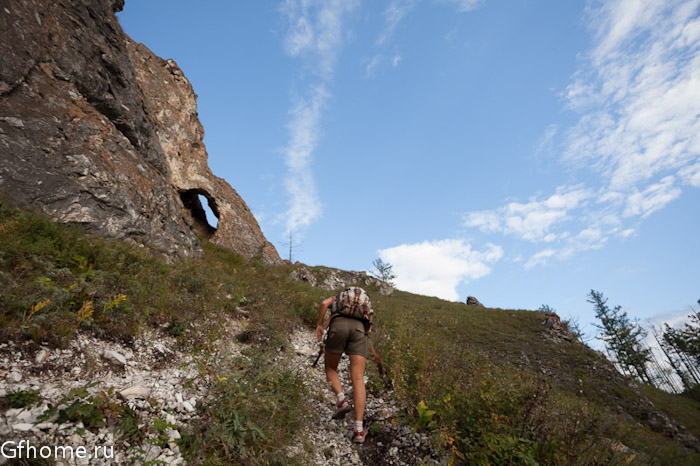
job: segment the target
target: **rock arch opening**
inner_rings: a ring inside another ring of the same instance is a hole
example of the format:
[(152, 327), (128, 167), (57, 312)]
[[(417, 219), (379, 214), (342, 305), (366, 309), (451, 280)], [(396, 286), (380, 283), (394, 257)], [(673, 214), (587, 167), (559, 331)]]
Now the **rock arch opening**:
[(197, 233), (208, 239), (215, 233), (218, 225), (219, 211), (215, 200), (206, 190), (200, 189), (192, 189), (180, 192), (180, 197), (189, 214), (195, 229)]

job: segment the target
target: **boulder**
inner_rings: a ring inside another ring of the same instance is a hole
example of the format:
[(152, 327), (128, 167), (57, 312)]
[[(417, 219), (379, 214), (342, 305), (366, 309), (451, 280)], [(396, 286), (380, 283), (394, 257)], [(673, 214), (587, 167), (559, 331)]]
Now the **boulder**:
[(123, 398), (128, 399), (146, 399), (151, 395), (151, 390), (147, 388), (140, 386), (133, 386), (128, 388), (121, 391), (120, 394)]
[(470, 296), (468, 296), (466, 300), (466, 305), (471, 306), (479, 306), (483, 307), (483, 306), (476, 297)]
[(313, 286), (317, 286), (317, 280), (313, 273), (307, 268), (302, 266), (294, 270), (290, 274), (290, 278), (295, 280), (304, 282), (308, 283)]
[(124, 356), (119, 353), (115, 351), (110, 350), (106, 350), (103, 354), (103, 357), (107, 360), (118, 364), (124, 366), (126, 365), (126, 360)]
[(570, 342), (574, 340), (574, 335), (569, 331), (567, 326), (561, 323), (560, 317), (555, 313), (545, 313), (545, 319), (542, 324), (549, 329), (551, 334), (559, 338)]

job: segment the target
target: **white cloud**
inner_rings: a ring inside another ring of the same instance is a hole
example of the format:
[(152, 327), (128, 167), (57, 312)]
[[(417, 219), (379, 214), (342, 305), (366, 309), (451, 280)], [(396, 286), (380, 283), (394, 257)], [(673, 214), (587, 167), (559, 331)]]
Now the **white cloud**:
[(576, 235), (575, 239), (587, 243), (593, 243), (599, 241), (604, 236), (601, 230), (597, 228), (587, 228)]
[(618, 233), (619, 236), (623, 238), (627, 238), (635, 233), (635, 230), (632, 228), (628, 228), (630, 229), (626, 229)]
[(557, 254), (557, 250), (549, 248), (547, 248), (533, 255), (524, 265), (525, 269), (530, 269), (538, 265), (542, 265), (547, 263), (549, 259)]
[(288, 230), (293, 231), (306, 227), (320, 217), (322, 208), (317, 192), (312, 170), (313, 153), (317, 146), (320, 133), (323, 110), (330, 98), (330, 93), (327, 88), (331, 80), (338, 55), (342, 45), (344, 16), (356, 8), (359, 3), (355, 0), (285, 0), (280, 6), (280, 11), (287, 19), (288, 29), (283, 41), (284, 50), (290, 57), (301, 58), (320, 82), (312, 84), (307, 81), (305, 95), (296, 97), (289, 112), (290, 119), (287, 125), (289, 132), (289, 140), (284, 152), (288, 171), (285, 180), (285, 186), (290, 197), (286, 220)]
[(550, 124), (546, 129), (543, 135), (538, 142), (534, 152), (536, 156), (540, 156), (549, 153), (553, 152), (554, 146), (554, 139), (557, 134), (559, 130), (558, 126), (554, 124)]
[(549, 233), (541, 239), (545, 242), (552, 242), (559, 238), (559, 235), (553, 233)]
[(563, 234), (557, 237), (559, 248), (549, 247), (534, 254), (525, 262), (524, 267), (530, 269), (536, 266), (545, 265), (552, 259), (562, 261), (570, 258), (574, 255), (583, 251), (599, 249), (605, 245), (608, 240), (609, 235), (613, 234), (614, 230), (605, 231), (597, 227), (589, 227), (582, 230), (577, 234), (573, 235), (569, 233)]
[[(376, 76), (381, 65), (387, 63), (394, 68), (398, 66), (402, 58), (398, 52), (391, 54), (388, 51), (395, 35), (397, 28), (410, 12), (419, 4), (421, 0), (391, 0), (384, 12), (384, 20), (383, 27), (375, 41), (375, 46), (378, 51), (373, 57), (367, 60), (366, 73), (369, 78)], [(440, 3), (449, 3), (456, 6), (457, 11), (462, 12), (472, 11), (485, 2), (483, 0), (436, 0)]]
[(387, 43), (393, 36), (398, 25), (415, 6), (418, 2), (415, 0), (392, 0), (384, 12), (385, 23), (384, 28), (377, 39), (375, 43), (377, 47), (381, 47)]
[(600, 9), (593, 14), (598, 40), (598, 44), (593, 55), (598, 61), (603, 60), (611, 54), (616, 52), (624, 42), (657, 18), (660, 10), (664, 3), (673, 3), (673, 1), (618, 0), (612, 2), (602, 3)]
[(700, 163), (694, 164), (696, 165), (686, 167), (679, 172), (680, 175), (685, 184), (700, 188)]
[(652, 213), (664, 207), (671, 201), (677, 198), (681, 195), (681, 189), (675, 186), (673, 176), (667, 176), (658, 183), (647, 187), (644, 191), (632, 193), (627, 199), (627, 203), (623, 215), (624, 217), (639, 216), (646, 218)]
[(466, 214), (465, 225), (469, 227), (477, 227), (486, 232), (502, 231), (503, 217), (501, 212), (490, 210), (486, 210), (484, 211), (474, 211)]
[(487, 264), (498, 261), (503, 255), (503, 250), (498, 246), (488, 243), (484, 251), (473, 250), (469, 244), (462, 240), (450, 239), (441, 241), (406, 244), (378, 251), (379, 256), (393, 266), (393, 270), (396, 275), (396, 283), (398, 288), (409, 291), (430, 296), (436, 296), (449, 300), (459, 300), (457, 286), (461, 283), (480, 278), (490, 273), (491, 269)]
[(466, 12), (471, 11), (483, 4), (485, 0), (440, 0), (448, 3), (454, 4), (459, 12)]
[(531, 241), (552, 241), (557, 238), (549, 231), (552, 227), (567, 220), (569, 211), (578, 208), (587, 200), (593, 197), (593, 193), (580, 187), (570, 188), (559, 187), (555, 194), (544, 200), (540, 201), (533, 199), (526, 203), (512, 202), (496, 210), (477, 211), (467, 213), (464, 222), (467, 227), (477, 227), (486, 232), (498, 232)]
[(372, 77), (376, 76), (378, 67), (380, 66), (384, 58), (382, 53), (378, 53), (373, 57), (369, 61), (366, 67), (366, 74), (368, 77)]
[(313, 45), (313, 32), (306, 17), (301, 16), (301, 17), (296, 18), (296, 22), (290, 26), (290, 30), (285, 38), (284, 45), (287, 53), (292, 56), (297, 56), (306, 50), (310, 49)]
[(700, 159), (700, 76), (700, 21), (698, 17), (699, 0), (619, 0), (604, 3), (591, 14), (591, 24), (597, 41), (567, 90), (567, 98), (571, 107), (582, 112), (579, 122), (569, 132), (565, 160), (592, 166), (603, 175), (603, 181), (613, 190), (645, 189), (644, 185), (653, 184), (658, 177), (676, 174)]
[[(560, 187), (555, 195), (546, 200), (532, 199), (526, 203), (511, 202), (497, 209), (466, 213), (465, 225), (530, 241), (548, 243), (549, 247), (533, 255), (525, 263), (526, 268), (543, 264), (552, 259), (564, 259), (582, 251), (603, 247), (610, 237), (626, 238), (634, 234), (638, 223), (682, 195), (682, 189), (700, 188), (700, 0), (595, 0), (587, 8), (593, 39), (593, 47), (581, 56), (580, 65), (565, 93), (567, 106), (580, 114), (577, 123), (567, 130), (548, 126), (535, 149), (535, 156), (555, 149), (554, 136), (563, 134), (562, 162), (569, 170), (579, 168), (590, 181), (568, 190), (583, 196), (567, 198)], [(591, 170), (597, 177), (589, 178)]]
[(396, 30), (398, 26), (413, 8), (418, 4), (419, 0), (392, 0), (384, 11), (384, 20), (383, 27), (375, 41), (375, 46), (378, 51), (372, 58), (368, 60), (366, 68), (366, 75), (371, 78), (376, 76), (381, 66), (388, 61), (393, 68), (397, 67), (401, 60), (400, 54), (394, 53), (391, 58), (387, 59), (389, 45), (392, 41)]
[(318, 143), (320, 121), (323, 108), (329, 96), (323, 85), (315, 88), (309, 99), (299, 98), (290, 111), (291, 119), (288, 125), (290, 140), (285, 151), (285, 155), (288, 172), (285, 183), (288, 192), (291, 196), (290, 206), (287, 212), (287, 230), (296, 231), (301, 227), (306, 227), (319, 217), (321, 213), (321, 204), (317, 194), (311, 168), (312, 153)]
[(324, 79), (329, 79), (332, 74), (344, 33), (343, 24), (343, 16), (354, 10), (359, 4), (357, 0), (285, 0), (280, 6), (280, 11), (286, 16), (289, 26), (283, 41), (284, 49), (291, 57), (304, 57), (312, 62), (314, 72)]

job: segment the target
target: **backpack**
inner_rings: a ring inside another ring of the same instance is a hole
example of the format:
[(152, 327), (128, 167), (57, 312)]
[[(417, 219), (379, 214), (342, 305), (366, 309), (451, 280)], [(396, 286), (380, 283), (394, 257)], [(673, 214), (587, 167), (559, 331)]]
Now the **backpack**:
[(336, 300), (333, 304), (333, 314), (345, 316), (358, 319), (369, 322), (370, 318), (373, 313), (369, 297), (363, 289), (358, 287), (349, 287), (342, 291), (336, 296)]

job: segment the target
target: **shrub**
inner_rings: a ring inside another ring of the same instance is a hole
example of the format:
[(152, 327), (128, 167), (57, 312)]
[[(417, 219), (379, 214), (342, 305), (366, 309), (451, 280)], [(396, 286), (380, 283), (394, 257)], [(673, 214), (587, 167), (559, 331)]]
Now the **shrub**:
[(38, 404), (43, 400), (39, 392), (40, 391), (30, 390), (14, 390), (7, 393), (6, 398), (11, 408), (15, 408), (16, 409), (30, 407), (34, 405)]
[(283, 462), (278, 453), (284, 446), (298, 444), (298, 439), (289, 433), (299, 431), (305, 414), (304, 391), (299, 388), (304, 386), (298, 375), (269, 364), (264, 353), (258, 350), (253, 350), (246, 353), (245, 357), (233, 361), (218, 374), (211, 400), (203, 409), (207, 422), (192, 427), (184, 437), (182, 447), (190, 463), (197, 464), (242, 464), (248, 462), (255, 464), (285, 464), (293, 460), (285, 457)]

